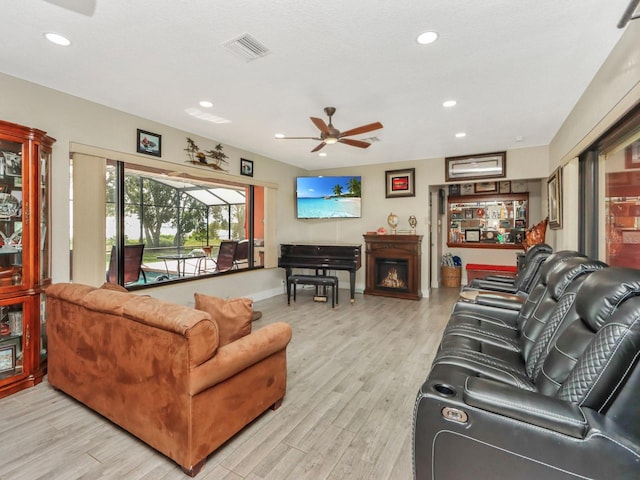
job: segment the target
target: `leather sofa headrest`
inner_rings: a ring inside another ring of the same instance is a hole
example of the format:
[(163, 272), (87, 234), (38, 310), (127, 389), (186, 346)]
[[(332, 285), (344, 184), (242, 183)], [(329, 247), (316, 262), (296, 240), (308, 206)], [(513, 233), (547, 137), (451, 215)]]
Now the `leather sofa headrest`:
[(607, 321), (613, 312), (627, 299), (634, 296), (640, 295), (640, 270), (621, 267), (608, 267), (591, 274), (584, 283), (576, 298), (576, 310), (579, 316), (595, 331), (599, 330)]
[(584, 274), (593, 272), (607, 268), (607, 264), (596, 260), (592, 260), (583, 256), (568, 258), (562, 260), (556, 269), (552, 270), (547, 284), (551, 295), (557, 302), (567, 289), (567, 288), (575, 279)]
[(585, 257), (581, 253), (571, 250), (563, 250), (549, 255), (544, 263), (540, 268), (540, 277), (544, 284), (548, 284), (552, 272), (561, 267), (562, 264), (568, 259), (576, 257)]

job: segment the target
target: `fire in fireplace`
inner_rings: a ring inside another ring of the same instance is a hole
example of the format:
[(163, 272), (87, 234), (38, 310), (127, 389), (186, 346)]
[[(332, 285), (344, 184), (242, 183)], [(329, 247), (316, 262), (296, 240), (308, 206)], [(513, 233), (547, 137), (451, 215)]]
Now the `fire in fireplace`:
[(378, 279), (376, 286), (382, 289), (401, 290), (405, 291), (408, 290), (408, 280), (407, 276), (408, 272), (408, 260), (403, 260), (376, 259), (377, 280)]

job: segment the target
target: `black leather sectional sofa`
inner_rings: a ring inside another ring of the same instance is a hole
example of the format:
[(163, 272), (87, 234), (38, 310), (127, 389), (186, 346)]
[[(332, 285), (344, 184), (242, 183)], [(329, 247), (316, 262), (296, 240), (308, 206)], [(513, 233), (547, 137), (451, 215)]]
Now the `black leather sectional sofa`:
[(415, 403), (413, 449), (415, 478), (419, 480), (516, 479), (640, 479), (640, 271), (608, 266), (572, 251), (550, 254), (539, 269), (538, 279), (529, 293), (517, 292), (515, 296), (480, 290), (474, 300), (460, 300), (455, 305), (427, 379), (420, 389)]

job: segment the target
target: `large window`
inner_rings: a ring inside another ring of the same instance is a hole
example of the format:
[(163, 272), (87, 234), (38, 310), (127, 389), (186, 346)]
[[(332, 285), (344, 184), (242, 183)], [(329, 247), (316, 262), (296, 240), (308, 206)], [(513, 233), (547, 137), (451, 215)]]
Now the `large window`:
[(200, 178), (177, 176), (172, 172), (108, 160), (106, 172), (106, 251), (108, 281), (134, 288), (175, 281), (184, 281), (208, 275), (226, 274), (261, 267), (263, 263), (264, 241), (264, 188), (256, 186), (226, 183)]
[(581, 208), (580, 247), (586, 254), (604, 261), (611, 266), (621, 266), (640, 268), (640, 107), (637, 107), (613, 127), (589, 149), (581, 155), (580, 162), (581, 190)]

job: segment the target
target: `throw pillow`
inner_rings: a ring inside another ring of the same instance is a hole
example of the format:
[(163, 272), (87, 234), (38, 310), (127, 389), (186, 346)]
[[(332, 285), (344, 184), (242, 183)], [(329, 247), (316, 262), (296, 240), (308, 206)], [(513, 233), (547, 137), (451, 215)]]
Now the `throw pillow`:
[(219, 331), (219, 346), (223, 346), (251, 333), (252, 311), (252, 300), (247, 298), (226, 299), (195, 293), (195, 309), (206, 312), (217, 322)]
[(128, 293), (128, 290), (124, 287), (117, 284), (105, 282), (100, 288), (102, 289), (106, 289), (116, 291), (125, 292), (123, 293)]

